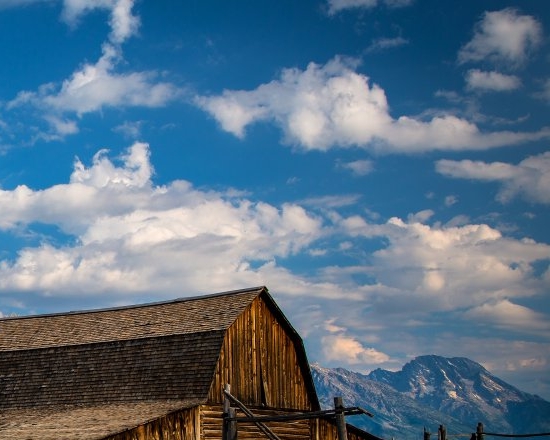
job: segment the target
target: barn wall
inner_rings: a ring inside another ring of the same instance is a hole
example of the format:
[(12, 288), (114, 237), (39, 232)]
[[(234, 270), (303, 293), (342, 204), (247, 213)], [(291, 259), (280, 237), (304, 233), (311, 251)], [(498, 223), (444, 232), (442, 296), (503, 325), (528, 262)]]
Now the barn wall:
[[(200, 440), (218, 440), (222, 439), (222, 412), (223, 410), (221, 405), (206, 405), (202, 407), (201, 416), (201, 422), (202, 430)], [(266, 425), (282, 440), (311, 440), (310, 433), (311, 431), (309, 419), (303, 421), (281, 422), (267, 422)], [(242, 422), (237, 425), (238, 440), (261, 440), (267, 438), (254, 423)], [(285, 412), (251, 407), (249, 409), (257, 416), (262, 416), (283, 414)], [(238, 416), (243, 418), (244, 414), (240, 411), (238, 411)]]
[[(325, 419), (308, 419), (310, 420), (292, 421), (266, 422), (265, 424), (282, 440), (338, 440), (338, 433), (336, 424), (332, 423)], [(201, 409), (200, 421), (201, 425), (201, 435), (200, 440), (218, 440), (222, 439), (222, 413), (223, 409), (222, 405), (204, 405)], [(247, 422), (239, 422), (237, 428), (237, 436), (239, 440), (259, 440), (268, 438), (264, 435), (255, 424)], [(269, 410), (261, 408), (248, 407), (255, 416), (269, 416), (293, 413), (288, 411)], [(348, 440), (365, 440), (365, 437), (348, 429), (347, 436)], [(237, 410), (237, 417), (245, 417), (241, 410)]]
[(101, 440), (198, 440), (200, 429), (200, 411), (199, 407), (193, 408), (172, 413), (143, 425), (121, 433), (106, 437)]
[(223, 403), (223, 388), (226, 383), (231, 384), (231, 393), (247, 405), (284, 409), (309, 410), (313, 409), (313, 404), (309, 396), (295, 346), (282, 324), (278, 321), (260, 295), (251, 304), (237, 319), (226, 333), (208, 400), (213, 403)]
[[(338, 440), (338, 432), (337, 427), (335, 423), (331, 423), (325, 419), (316, 419), (312, 421), (311, 428), (311, 440)], [(347, 431), (347, 440), (364, 440), (368, 437), (363, 436), (358, 433), (352, 432), (349, 428)]]

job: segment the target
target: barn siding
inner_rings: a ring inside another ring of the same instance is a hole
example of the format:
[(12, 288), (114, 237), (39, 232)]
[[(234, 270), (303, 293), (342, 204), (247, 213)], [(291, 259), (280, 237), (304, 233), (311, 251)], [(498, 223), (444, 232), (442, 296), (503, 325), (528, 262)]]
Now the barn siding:
[(229, 328), (225, 337), (209, 395), (209, 402), (221, 404), (223, 400), (223, 388), (226, 383), (231, 384), (231, 393), (247, 405), (274, 408), (298, 410), (313, 410), (313, 403), (308, 393), (301, 364), (294, 344), (283, 325), (278, 321), (265, 302), (259, 295)]
[[(318, 419), (312, 420), (311, 427), (311, 440), (338, 440), (338, 432), (336, 424), (332, 423), (325, 419)], [(348, 440), (365, 440), (365, 434), (362, 435), (356, 432), (352, 429), (351, 430), (348, 424), (347, 437)]]
[(101, 440), (198, 440), (199, 436), (197, 434), (200, 430), (200, 409), (198, 406), (193, 408), (172, 413), (127, 431), (106, 437)]
[[(221, 405), (206, 405), (202, 407), (201, 418), (202, 431), (200, 440), (218, 440), (222, 439), (222, 413), (223, 409)], [(282, 422), (267, 422), (266, 425), (282, 440), (311, 440), (310, 434), (311, 430), (309, 420), (302, 421)], [(256, 426), (254, 423), (242, 422), (237, 425), (238, 437), (239, 440), (259, 440), (267, 438)], [(284, 414), (288, 412), (249, 407), (255, 416), (263, 416)], [(245, 417), (242, 412), (238, 410), (238, 417)]]
[[(220, 403), (216, 405), (203, 405), (193, 408), (176, 412), (124, 432), (106, 437), (101, 440), (222, 440), (222, 417), (223, 407)], [(337, 426), (324, 419), (311, 419), (313, 420), (270, 422), (265, 423), (281, 440), (338, 440)], [(253, 423), (241, 422), (237, 426), (239, 440), (259, 440), (267, 438)], [(264, 408), (249, 407), (255, 416), (270, 416), (290, 413), (288, 411), (268, 410)], [(364, 440), (365, 437), (348, 431), (348, 440)], [(238, 416), (245, 416), (242, 412), (238, 410)]]

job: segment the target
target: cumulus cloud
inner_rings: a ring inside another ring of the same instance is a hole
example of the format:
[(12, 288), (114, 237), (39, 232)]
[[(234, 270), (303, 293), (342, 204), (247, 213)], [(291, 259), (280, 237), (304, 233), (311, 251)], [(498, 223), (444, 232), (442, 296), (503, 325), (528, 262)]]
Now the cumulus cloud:
[[(68, 181), (36, 191), (24, 185), (10, 190), (0, 190), (0, 229), (5, 232), (32, 231), (36, 224), (49, 225), (71, 239), (59, 242), (45, 235), (39, 240), (29, 242), (14, 255), (0, 259), (0, 305), (32, 303), (36, 306), (62, 299), (64, 307), (80, 307), (90, 299), (111, 305), (266, 284), (277, 294), (277, 300), (311, 343), (319, 342), (319, 361), (362, 368), (393, 365), (392, 353), (403, 350), (403, 337), (416, 328), (423, 314), (449, 313), (469, 321), (467, 313), (492, 315), (486, 324), (501, 328), (507, 321), (497, 316), (529, 316), (529, 311), (506, 304), (518, 304), (517, 298), (531, 296), (547, 290), (550, 280), (533, 267), (550, 256), (550, 246), (525, 239), (510, 238), (488, 225), (429, 226), (433, 211), (425, 210), (410, 216), (406, 222), (396, 217), (384, 223), (373, 223), (358, 215), (344, 218), (337, 211), (358, 202), (358, 196), (325, 198), (277, 205), (251, 199), (233, 190), (217, 191), (195, 188), (190, 182), (179, 180), (156, 186), (148, 144), (137, 142), (117, 158), (104, 149), (98, 152), (89, 165), (76, 158)], [(345, 266), (323, 266), (338, 253), (354, 254), (367, 239), (380, 244), (376, 250)], [(315, 268), (298, 272), (288, 265), (288, 257), (297, 257), (314, 260)], [(377, 348), (373, 335), (384, 341), (384, 351)], [(513, 331), (536, 331), (526, 325)]]
[(526, 60), (529, 52), (539, 46), (542, 39), (542, 26), (534, 17), (520, 14), (516, 9), (508, 8), (499, 11), (485, 12), (481, 21), (476, 24), (473, 39), (462, 47), (458, 55), (459, 63), (474, 62), (489, 60), (495, 62), (511, 63), (512, 65), (519, 66)]
[(390, 357), (384, 353), (371, 347), (365, 347), (360, 341), (353, 337), (346, 334), (346, 328), (339, 326), (335, 324), (335, 318), (325, 321), (324, 328), (329, 333), (322, 338), (323, 353), (327, 362), (335, 362), (344, 363), (348, 365), (375, 365), (384, 363), (389, 361)]
[(452, 115), (439, 115), (427, 120), (404, 116), (395, 119), (390, 115), (389, 106), (384, 90), (378, 85), (369, 83), (369, 78), (355, 71), (356, 62), (337, 57), (323, 66), (311, 62), (304, 71), (297, 69), (284, 69), (280, 78), (250, 91), (228, 90), (217, 96), (197, 96), (194, 102), (217, 120), (223, 129), (241, 138), (245, 136), (245, 128), (255, 122), (268, 121), (276, 124), (282, 129), (286, 143), (309, 150), (325, 150), (335, 147), (356, 147), (372, 149), (378, 152), (395, 152), (412, 153), (434, 150), (463, 150), (484, 149), (536, 140), (550, 136), (550, 129), (545, 128), (538, 132), (528, 133), (506, 131), (486, 133), (481, 132), (475, 124)]
[(212, 287), (209, 277), (218, 272), (220, 284), (230, 285), (232, 278), (245, 278), (247, 284), (256, 285), (261, 277), (251, 266), (259, 263), (269, 274), (278, 270), (269, 266), (275, 258), (298, 253), (322, 234), (322, 221), (297, 205), (287, 204), (277, 207), (261, 202), (256, 203), (233, 196), (229, 193), (203, 192), (194, 189), (188, 182), (176, 181), (167, 186), (154, 186), (151, 181), (153, 170), (149, 160), (148, 144), (136, 143), (119, 160), (120, 166), (109, 159), (105, 150), (97, 153), (90, 168), (77, 159), (69, 182), (38, 191), (22, 185), (12, 190), (0, 190), (1, 229), (7, 230), (38, 222), (54, 225), (64, 233), (73, 236), (76, 244), (58, 247), (46, 242), (38, 246), (22, 249), (14, 261), (1, 261), (0, 267), (2, 291), (55, 291), (62, 294), (73, 292), (97, 293), (103, 289), (114, 289), (123, 292), (161, 291), (174, 292), (180, 289), (179, 280), (188, 286), (198, 288), (201, 284)]
[(530, 156), (516, 165), (500, 162), (485, 163), (481, 161), (461, 160), (463, 161), (441, 160), (436, 162), (436, 171), (448, 177), (498, 182), (502, 185), (497, 197), (498, 201), (505, 203), (516, 197), (521, 197), (532, 202), (544, 204), (550, 204), (550, 152), (546, 152), (536, 156)]
[(170, 83), (158, 81), (158, 75), (154, 72), (143, 72), (115, 73), (115, 68), (120, 58), (120, 53), (117, 48), (109, 44), (105, 44), (103, 48), (103, 54), (96, 64), (86, 64), (74, 72), (70, 78), (63, 81), (59, 89), (53, 83), (42, 87), (36, 92), (21, 91), (17, 97), (8, 104), (9, 109), (27, 105), (33, 106), (47, 113), (46, 119), (57, 118), (51, 115), (67, 113), (74, 113), (79, 116), (88, 113), (98, 111), (106, 107), (131, 107), (135, 106), (152, 107), (159, 107), (177, 98), (180, 93), (177, 87)]
[(349, 234), (359, 237), (383, 237), (388, 244), (372, 254), (372, 274), (385, 289), (383, 295), (373, 295), (370, 304), (382, 313), (407, 313), (413, 310), (450, 310), (467, 307), (479, 306), (487, 302), (535, 294), (545, 288), (545, 277), (536, 277), (534, 266), (538, 261), (549, 261), (550, 246), (527, 239), (518, 240), (504, 237), (500, 231), (483, 224), (469, 224), (461, 226), (431, 226), (420, 222), (415, 216), (407, 223), (398, 218), (393, 218), (383, 225), (371, 225), (358, 216), (342, 219), (340, 224)]
[(489, 91), (509, 91), (517, 89), (521, 86), (521, 80), (516, 75), (506, 75), (494, 71), (488, 72), (477, 69), (468, 70), (466, 77), (467, 88), (472, 90)]

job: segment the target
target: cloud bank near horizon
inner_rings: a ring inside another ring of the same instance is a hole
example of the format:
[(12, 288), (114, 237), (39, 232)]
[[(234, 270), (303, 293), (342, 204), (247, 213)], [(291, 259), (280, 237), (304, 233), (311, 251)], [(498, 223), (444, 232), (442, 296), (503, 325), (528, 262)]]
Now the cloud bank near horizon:
[[(36, 191), (22, 184), (12, 190), (0, 190), (1, 230), (37, 235), (36, 223), (49, 225), (72, 238), (67, 244), (58, 245), (52, 237), (44, 233), (13, 256), (0, 260), (0, 292), (3, 304), (11, 303), (25, 309), (36, 297), (62, 298), (69, 303), (98, 295), (116, 304), (147, 297), (154, 291), (156, 297), (167, 298), (187, 292), (194, 294), (227, 290), (228, 286), (267, 285), (285, 302), (308, 303), (311, 312), (301, 316), (301, 328), (317, 329), (321, 339), (332, 342), (331, 351), (324, 354), (327, 360), (338, 358), (350, 364), (391, 364), (391, 356), (374, 348), (362, 326), (366, 318), (381, 336), (392, 330), (384, 322), (398, 320), (402, 329), (416, 325), (407, 318), (414, 309), (415, 316), (433, 313), (450, 313), (460, 320), (482, 315), (497, 328), (505, 327), (518, 334), (536, 334), (549, 331), (543, 317), (520, 303), (526, 298), (535, 297), (550, 286), (549, 245), (528, 239), (514, 239), (485, 224), (466, 224), (462, 226), (429, 225), (430, 213), (414, 215), (407, 221), (395, 217), (381, 223), (373, 223), (358, 215), (346, 216), (338, 212), (338, 204), (328, 210), (288, 203), (277, 206), (253, 199), (233, 190), (221, 191), (198, 190), (190, 182), (178, 180), (162, 186), (154, 185), (149, 145), (137, 142), (124, 155), (116, 160), (109, 158), (105, 150), (98, 151), (89, 167), (77, 159), (68, 182)], [(327, 254), (345, 253), (373, 238), (382, 238), (384, 244), (372, 253), (372, 261), (350, 266), (332, 266), (321, 263)], [(310, 259), (316, 269), (309, 273), (297, 273), (285, 261), (299, 255)], [(373, 281), (363, 284), (353, 280), (358, 274), (368, 274)], [(541, 273), (534, 268), (541, 262), (548, 267)], [(314, 304), (332, 304), (318, 310)], [(314, 253), (318, 248), (325, 248), (324, 254)], [(348, 312), (338, 311), (346, 305)]]

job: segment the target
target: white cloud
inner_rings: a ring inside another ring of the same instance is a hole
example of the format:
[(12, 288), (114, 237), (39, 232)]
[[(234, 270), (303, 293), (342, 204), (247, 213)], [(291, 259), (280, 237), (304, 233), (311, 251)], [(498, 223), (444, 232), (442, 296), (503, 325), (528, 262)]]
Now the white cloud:
[(75, 26), (83, 15), (97, 9), (104, 9), (109, 11), (111, 15), (110, 19), (111, 33), (109, 37), (110, 41), (115, 44), (120, 44), (130, 37), (136, 34), (139, 27), (139, 18), (132, 14), (132, 10), (134, 2), (133, 0), (64, 0), (64, 6), (62, 14), (62, 19), (70, 25)]
[(422, 210), (413, 214), (409, 214), (407, 217), (407, 221), (410, 223), (424, 223), (428, 221), (435, 214), (433, 210), (427, 209), (426, 210)]
[(466, 316), (471, 319), (480, 319), (487, 323), (491, 323), (503, 328), (519, 328), (536, 332), (544, 332), (546, 335), (550, 329), (550, 325), (545, 315), (536, 312), (526, 307), (514, 303), (507, 299), (503, 299), (498, 301), (483, 304), (472, 309), (466, 312)]
[(100, 111), (107, 107), (115, 108), (138, 107), (160, 107), (182, 96), (182, 90), (173, 84), (159, 79), (159, 75), (156, 71), (126, 72), (122, 73), (116, 71), (122, 60), (121, 43), (137, 33), (140, 19), (132, 14), (133, 0), (65, 0), (63, 5), (62, 19), (72, 26), (76, 26), (82, 16), (96, 9), (107, 10), (110, 14), (109, 22), (111, 30), (107, 41), (103, 44), (101, 56), (95, 64), (85, 63), (73, 72), (70, 78), (64, 80), (61, 84), (47, 83), (40, 86), (37, 91), (20, 91), (15, 98), (6, 104), (6, 109), (11, 110), (26, 106), (34, 108), (39, 117), (48, 123), (49, 130), (34, 136), (45, 140), (56, 140), (79, 131), (76, 121), (68, 118), (67, 114), (73, 114), (79, 117), (88, 113)]
[(367, 53), (374, 52), (378, 52), (405, 45), (409, 43), (409, 41), (401, 37), (396, 37), (394, 38), (380, 38), (373, 41), (366, 50)]
[(535, 203), (550, 204), (550, 152), (546, 152), (539, 155), (526, 158), (517, 165), (500, 162), (485, 163), (487, 162), (464, 160), (460, 161), (440, 160), (436, 162), (436, 171), (448, 177), (500, 182), (502, 186), (497, 196), (498, 200), (505, 203), (518, 196)]
[(120, 133), (126, 138), (133, 139), (138, 139), (141, 135), (141, 130), (143, 125), (143, 121), (125, 121), (113, 129), (114, 132)]
[(52, 86), (42, 89), (37, 93), (22, 92), (11, 104), (12, 107), (29, 102), (40, 108), (49, 109), (55, 112), (73, 112), (79, 115), (100, 110), (104, 107), (129, 107), (134, 106), (157, 107), (164, 105), (179, 95), (176, 87), (169, 83), (155, 82), (157, 75), (153, 72), (135, 72), (127, 74), (117, 74), (113, 72), (119, 57), (118, 50), (113, 46), (106, 44), (103, 49), (103, 54), (96, 64), (86, 64), (80, 69), (74, 72), (71, 78), (64, 81), (59, 91), (52, 93)]
[(112, 43), (117, 44), (123, 43), (127, 39), (137, 33), (140, 23), (139, 17), (132, 15), (132, 9), (134, 5), (134, 0), (0, 0), (0, 9), (4, 9), (27, 6), (32, 4), (45, 3), (55, 3), (59, 2), (63, 3), (63, 8), (61, 18), (69, 25), (73, 27), (77, 26), (82, 16), (97, 9), (107, 10), (110, 14), (110, 18), (109, 23), (111, 28), (111, 32), (109, 38)]
[(354, 61), (337, 58), (322, 66), (310, 62), (305, 71), (297, 69), (285, 69), (280, 78), (250, 91), (236, 91), (226, 90), (219, 96), (196, 96), (196, 104), (212, 115), (220, 124), (222, 128), (238, 137), (244, 137), (246, 126), (259, 121), (270, 121), (280, 126), (284, 133), (286, 143), (310, 150), (325, 150), (335, 147), (356, 147), (372, 149), (378, 152), (395, 152), (412, 153), (434, 150), (467, 150), (484, 149), (536, 140), (550, 136), (550, 129), (546, 128), (538, 132), (528, 133), (506, 131), (487, 133), (481, 132), (475, 124), (452, 115), (438, 115), (426, 121), (406, 116), (395, 119), (389, 114), (389, 107), (384, 90), (375, 84), (369, 85), (369, 78), (354, 71)]
[(284, 279), (279, 267), (271, 265), (274, 259), (298, 253), (323, 234), (321, 221), (298, 205), (287, 204), (277, 207), (261, 202), (256, 203), (225, 193), (195, 191), (188, 182), (176, 181), (164, 187), (154, 186), (151, 181), (153, 170), (149, 160), (148, 144), (135, 143), (121, 159), (120, 167), (111, 161), (104, 150), (95, 155), (92, 166), (87, 167), (77, 160), (69, 182), (38, 191), (22, 185), (13, 190), (0, 190), (1, 228), (5, 230), (38, 222), (57, 226), (64, 233), (74, 236), (74, 244), (58, 247), (46, 242), (38, 246), (22, 249), (15, 261), (0, 261), (0, 289), (5, 292), (30, 291), (54, 292), (58, 295), (69, 295), (84, 292), (89, 295), (105, 290), (117, 290), (121, 293), (152, 291), (165, 295), (180, 291), (182, 283), (192, 291), (214, 290), (232, 285), (232, 280), (239, 279), (242, 286), (262, 284), (262, 272)]
[(338, 166), (344, 169), (350, 170), (354, 176), (364, 176), (370, 174), (374, 169), (374, 163), (370, 160), (357, 160), (351, 162), (343, 163), (339, 163)]
[(158, 74), (152, 71), (144, 72), (116, 73), (115, 69), (120, 59), (120, 50), (110, 44), (103, 44), (103, 54), (95, 64), (86, 64), (77, 70), (58, 87), (54, 84), (46, 84), (40, 87), (37, 92), (24, 91), (19, 93), (15, 99), (8, 103), (7, 108), (11, 110), (25, 106), (31, 106), (37, 109), (43, 117), (49, 124), (54, 136), (60, 137), (77, 132), (78, 128), (75, 121), (67, 120), (65, 114), (72, 113), (81, 116), (87, 113), (100, 111), (106, 107), (122, 108), (127, 107), (160, 107), (180, 97), (182, 92), (174, 85), (168, 82), (158, 81)]
[(371, 347), (366, 347), (359, 341), (353, 337), (348, 336), (344, 334), (330, 334), (322, 338), (323, 354), (327, 362), (335, 362), (344, 363), (350, 365), (362, 365), (366, 364), (371, 365), (381, 364), (390, 360), (390, 357), (386, 354)]
[(517, 297), (534, 295), (546, 288), (544, 278), (535, 276), (534, 264), (539, 261), (549, 261), (550, 246), (527, 239), (518, 240), (505, 237), (497, 230), (482, 224), (470, 224), (452, 227), (431, 226), (418, 222), (418, 218), (413, 216), (407, 224), (398, 218), (392, 218), (384, 225), (372, 225), (357, 217), (342, 219), (339, 225), (352, 236), (383, 237), (387, 244), (372, 254), (371, 274), (383, 288), (383, 294), (372, 294), (369, 300), (372, 307), (381, 313), (405, 313), (423, 310), (429, 311), (448, 310), (479, 306), (488, 302)]
[(305, 206), (314, 207), (319, 209), (326, 208), (330, 209), (343, 207), (346, 206), (352, 206), (356, 204), (362, 196), (358, 194), (351, 194), (347, 195), (336, 195), (332, 196), (330, 195), (312, 198), (304, 199), (299, 202)]
[(491, 91), (509, 91), (518, 89), (521, 85), (521, 81), (518, 76), (501, 74), (501, 73), (493, 71), (489, 72), (481, 71), (478, 69), (473, 69), (468, 71), (466, 78), (467, 88), (472, 90)]
[(51, 3), (55, 0), (4, 0), (0, 1), (0, 10), (5, 9), (25, 6), (36, 3)]
[(523, 63), (526, 59), (530, 50), (535, 49), (540, 43), (542, 39), (542, 26), (534, 17), (526, 15), (520, 15), (516, 9), (507, 8), (499, 11), (485, 12), (482, 20), (476, 24), (474, 35), (471, 41), (461, 48), (458, 57), (460, 63), (483, 61), (487, 59), (496, 62), (510, 63), (517, 66)]
[(329, 14), (332, 15), (343, 10), (350, 9), (355, 9), (362, 8), (367, 9), (372, 8), (376, 6), (380, 3), (382, 3), (389, 7), (402, 7), (411, 4), (413, 0), (328, 0), (329, 10)]
[[(85, 304), (113, 305), (266, 284), (277, 296), (277, 300), (311, 343), (319, 342), (320, 361), (363, 368), (394, 365), (393, 352), (402, 352), (412, 329), (432, 324), (421, 323), (423, 314), (448, 312), (467, 320), (464, 311), (488, 313), (484, 304), (494, 305), (547, 291), (550, 275), (539, 277), (533, 267), (535, 262), (549, 258), (550, 245), (511, 238), (486, 225), (467, 224), (459, 227), (437, 227), (419, 223), (430, 220), (432, 211), (422, 211), (409, 217), (408, 224), (395, 217), (384, 224), (371, 223), (360, 216), (341, 217), (336, 210), (357, 202), (358, 196), (312, 200), (308, 203), (275, 205), (250, 199), (233, 191), (201, 191), (185, 181), (174, 181), (162, 186), (154, 185), (148, 144), (136, 143), (123, 155), (112, 159), (106, 150), (98, 152), (89, 166), (77, 159), (68, 182), (36, 191), (22, 185), (12, 190), (0, 190), (0, 228), (7, 232), (31, 229), (35, 223), (47, 224), (73, 238), (61, 245), (45, 236), (39, 243), (30, 243), (13, 257), (0, 260), (0, 306), (19, 301), (20, 307), (10, 306), (9, 310), (28, 309), (27, 301), (38, 307), (61, 300), (64, 307), (81, 307)], [(360, 258), (356, 264), (322, 267), (298, 273), (284, 266), (289, 255), (332, 262), (333, 252), (354, 252), (365, 239), (379, 243), (379, 249)], [(384, 341), (384, 350), (373, 345), (372, 334)], [(486, 324), (502, 328), (503, 321), (492, 317)], [(530, 310), (514, 309), (514, 313), (526, 317)], [(523, 325), (517, 332), (537, 330)]]
[(445, 197), (444, 202), (445, 206), (449, 207), (452, 206), (458, 202), (458, 197), (455, 195), (450, 195)]
[(541, 98), (545, 100), (549, 103), (550, 103), (550, 78), (544, 82), (542, 90), (538, 95)]

